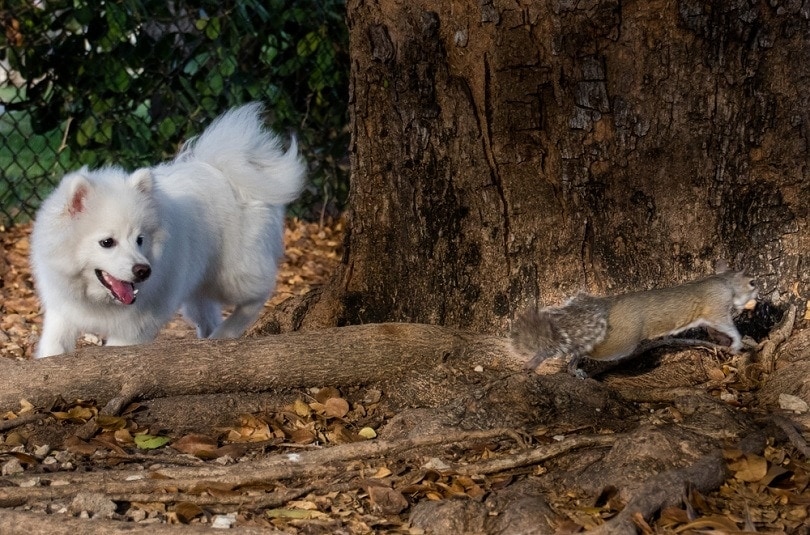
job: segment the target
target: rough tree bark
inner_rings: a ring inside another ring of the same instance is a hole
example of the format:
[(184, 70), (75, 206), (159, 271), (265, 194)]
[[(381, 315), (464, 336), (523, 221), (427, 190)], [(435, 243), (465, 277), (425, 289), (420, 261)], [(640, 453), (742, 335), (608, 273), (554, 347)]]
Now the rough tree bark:
[(337, 325), (390, 321), (412, 321), (500, 332), (516, 311), (535, 299), (550, 305), (581, 289), (604, 293), (666, 285), (711, 272), (717, 258), (752, 272), (765, 295), (777, 291), (802, 304), (808, 293), (809, 112), (808, 7), (800, 3), (661, 0), (649, 2), (534, 0), (445, 1), (353, 0), (348, 3), (352, 60), (351, 93), (353, 178), (347, 253), (338, 274), (308, 318), (293, 325)]
[(159, 342), (147, 345), (115, 347), (89, 347), (69, 355), (31, 361), (0, 360), (0, 410), (12, 410), (23, 398), (36, 405), (47, 406), (59, 395), (67, 399), (93, 399), (102, 405), (114, 402), (113, 413), (132, 400), (227, 392), (252, 392), (328, 384), (349, 385), (382, 382), (392, 378), (402, 379), (416, 374), (427, 375), (428, 370), (460, 359), (465, 367), (483, 366), (519, 370), (520, 362), (513, 354), (506, 340), (490, 336), (471, 334), (429, 325), (386, 324), (355, 326), (320, 331), (316, 338), (306, 333), (290, 333), (283, 336), (249, 340), (190, 340)]

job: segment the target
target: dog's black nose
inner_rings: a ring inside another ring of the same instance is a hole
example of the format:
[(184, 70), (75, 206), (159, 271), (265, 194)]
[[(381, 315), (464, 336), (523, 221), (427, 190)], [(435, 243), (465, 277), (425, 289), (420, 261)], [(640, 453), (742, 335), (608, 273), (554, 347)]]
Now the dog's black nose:
[(136, 264), (132, 267), (132, 271), (135, 277), (134, 282), (140, 282), (146, 280), (150, 276), (151, 272), (151, 267), (146, 264)]

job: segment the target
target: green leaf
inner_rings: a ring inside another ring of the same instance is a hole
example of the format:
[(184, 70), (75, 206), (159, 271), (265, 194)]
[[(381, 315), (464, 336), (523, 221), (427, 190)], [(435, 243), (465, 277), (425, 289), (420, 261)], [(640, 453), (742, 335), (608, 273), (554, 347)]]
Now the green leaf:
[(76, 132), (76, 141), (79, 146), (86, 146), (92, 138), (96, 135), (97, 127), (97, 122), (94, 116), (89, 116), (79, 126)]
[(203, 68), (208, 61), (211, 56), (211, 53), (206, 51), (199, 54), (190, 59), (185, 65), (183, 69), (184, 73), (190, 76), (193, 76)]
[(221, 23), (219, 17), (214, 17), (209, 19), (205, 27), (205, 33), (208, 38), (212, 40), (216, 39), (220, 36), (221, 32)]
[(318, 33), (313, 31), (307, 34), (297, 45), (297, 54), (300, 56), (306, 56), (310, 55), (317, 50), (321, 42), (321, 38)]
[(142, 435), (136, 435), (134, 438), (134, 442), (139, 449), (150, 450), (159, 448), (167, 444), (171, 440), (167, 437), (148, 435), (147, 433)]
[(112, 140), (112, 133), (114, 124), (112, 120), (106, 120), (101, 123), (101, 128), (98, 129), (93, 137), (94, 141), (102, 145), (107, 144)]
[(263, 63), (267, 65), (271, 65), (274, 59), (279, 55), (279, 51), (274, 45), (268, 44), (261, 47), (261, 53), (260, 58)]
[(118, 93), (125, 93), (129, 88), (132, 80), (130, 75), (120, 63), (112, 64), (109, 71), (107, 72), (105, 77), (109, 87), (114, 91)]
[(161, 136), (168, 139), (175, 133), (177, 129), (176, 125), (180, 122), (178, 117), (170, 117), (163, 120), (160, 124), (158, 130)]

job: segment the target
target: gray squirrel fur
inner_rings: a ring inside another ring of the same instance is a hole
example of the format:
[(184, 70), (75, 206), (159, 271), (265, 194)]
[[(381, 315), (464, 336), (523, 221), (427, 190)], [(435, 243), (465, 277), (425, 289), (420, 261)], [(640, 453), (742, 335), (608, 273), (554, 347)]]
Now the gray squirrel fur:
[(731, 351), (738, 352), (742, 347), (741, 337), (733, 322), (733, 315), (752, 304), (757, 295), (753, 280), (741, 271), (721, 273), (677, 286), (603, 297), (580, 293), (559, 306), (539, 309), (534, 307), (521, 314), (514, 322), (512, 332), (512, 344), (519, 352), (533, 355), (526, 365), (527, 369), (534, 369), (544, 360), (557, 356), (571, 356), (568, 372), (580, 377), (587, 375), (577, 367), (582, 357), (600, 361), (615, 361), (630, 355), (644, 341), (702, 326), (710, 327), (731, 337)]

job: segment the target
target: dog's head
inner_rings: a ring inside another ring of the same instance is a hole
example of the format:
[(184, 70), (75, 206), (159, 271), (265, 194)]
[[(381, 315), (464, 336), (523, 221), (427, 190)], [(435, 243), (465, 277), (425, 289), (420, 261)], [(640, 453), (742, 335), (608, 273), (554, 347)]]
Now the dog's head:
[(51, 205), (44, 205), (35, 228), (35, 239), (47, 240), (50, 245), (42, 248), (53, 257), (47, 260), (48, 265), (67, 276), (70, 284), (80, 284), (79, 290), (85, 297), (95, 301), (129, 305), (135, 302), (139, 287), (150, 278), (155, 252), (163, 239), (154, 192), (153, 172), (145, 168), (130, 175), (119, 169), (109, 168), (93, 171), (84, 168), (65, 177), (53, 197), (48, 199)]

